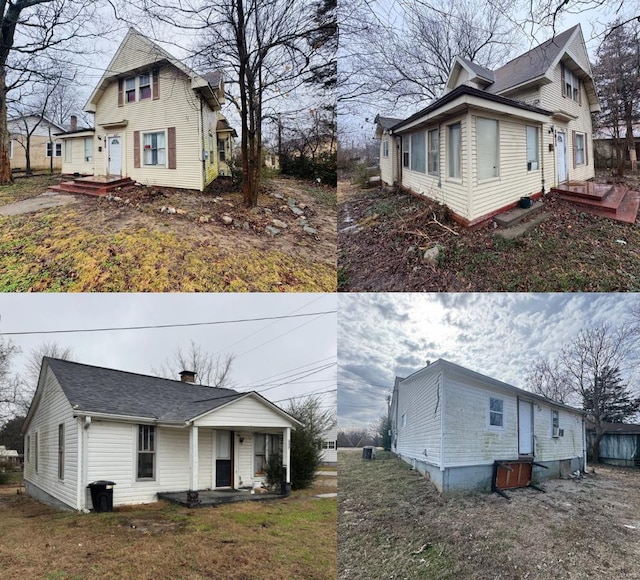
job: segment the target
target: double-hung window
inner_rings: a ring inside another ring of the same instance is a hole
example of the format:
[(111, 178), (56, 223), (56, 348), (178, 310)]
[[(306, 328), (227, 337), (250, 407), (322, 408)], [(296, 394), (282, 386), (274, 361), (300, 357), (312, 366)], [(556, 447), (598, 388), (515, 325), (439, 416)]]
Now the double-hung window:
[(125, 95), (127, 104), (136, 101), (136, 79), (137, 78), (134, 77), (125, 79)]
[(411, 135), (411, 170), (423, 173), (425, 173), (426, 159), (425, 136), (425, 132), (422, 131)]
[(410, 136), (402, 136), (402, 146), (403, 164), (403, 168), (410, 168)]
[[(57, 143), (47, 142), (46, 147), (46, 155), (47, 157), (51, 157), (53, 153), (51, 152), (55, 152), (55, 157), (62, 157), (62, 143)], [(55, 144), (55, 149), (54, 147)]]
[(146, 166), (166, 166), (166, 138), (164, 130), (159, 132), (147, 133), (143, 133), (143, 164)]
[(146, 479), (152, 480), (155, 479), (155, 465), (156, 437), (155, 426), (147, 425), (139, 425), (138, 430), (137, 476), (137, 480)]
[(218, 149), (219, 161), (221, 162), (225, 162), (226, 160), (226, 143), (224, 139), (218, 139)]
[(384, 139), (382, 144), (383, 146), (383, 156), (384, 158), (388, 158), (389, 156), (389, 141), (388, 139)]
[(504, 402), (502, 399), (494, 398), (490, 398), (489, 413), (489, 425), (493, 427), (504, 427)]
[(537, 127), (527, 126), (526, 131), (527, 159), (527, 171), (534, 171), (538, 169), (539, 165), (539, 135)]
[(428, 131), (428, 173), (431, 175), (438, 175), (439, 171), (439, 129), (436, 129)]
[(139, 76), (139, 99), (142, 100), (151, 98), (152, 94), (151, 83), (151, 79), (150, 74), (146, 73)]
[(91, 162), (93, 158), (93, 139), (91, 138), (85, 138), (84, 141), (84, 158), (85, 162)]
[(455, 178), (459, 179), (461, 176), (461, 124), (456, 122), (455, 124), (448, 126), (448, 176), (451, 178)]
[(566, 66), (562, 65), (563, 89), (563, 95), (581, 104), (580, 87), (580, 82), (576, 75), (569, 69)]
[(476, 121), (477, 163), (477, 178), (479, 181), (493, 178), (499, 176), (499, 128), (498, 121), (493, 119), (487, 119), (478, 117)]
[(58, 477), (60, 480), (64, 480), (64, 472), (65, 450), (65, 424), (59, 424), (58, 429)]
[(575, 165), (585, 165), (585, 133), (575, 133)]
[(278, 454), (282, 455), (282, 439), (280, 435), (273, 434), (255, 433), (254, 436), (254, 475), (263, 475), (266, 471), (267, 463), (270, 456), (274, 454)]

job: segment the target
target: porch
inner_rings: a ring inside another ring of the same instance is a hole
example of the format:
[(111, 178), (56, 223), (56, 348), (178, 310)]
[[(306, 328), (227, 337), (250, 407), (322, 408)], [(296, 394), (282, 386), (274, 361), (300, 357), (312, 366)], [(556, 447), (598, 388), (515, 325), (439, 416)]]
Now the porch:
[(252, 489), (230, 489), (226, 490), (207, 490), (195, 492), (184, 491), (176, 492), (158, 492), (158, 499), (163, 499), (187, 507), (210, 507), (222, 504), (249, 501), (263, 501), (281, 499), (288, 497), (288, 494), (284, 494), (273, 492), (251, 493)]
[(67, 193), (77, 193), (98, 196), (104, 196), (118, 192), (123, 192), (135, 186), (135, 182), (131, 178), (118, 175), (105, 175), (101, 176), (88, 176), (76, 177), (71, 181), (64, 181), (57, 185), (48, 188), (52, 190)]
[(630, 190), (626, 186), (618, 184), (609, 184), (581, 181), (571, 181), (552, 188), (551, 192), (557, 194), (562, 199), (580, 207), (582, 211), (626, 223), (635, 223), (640, 205), (640, 192)]

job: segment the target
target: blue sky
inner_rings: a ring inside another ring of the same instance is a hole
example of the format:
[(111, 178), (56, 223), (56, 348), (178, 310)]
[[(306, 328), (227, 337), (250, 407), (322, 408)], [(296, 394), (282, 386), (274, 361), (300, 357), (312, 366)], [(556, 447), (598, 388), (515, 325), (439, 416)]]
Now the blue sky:
[(635, 294), (496, 294), (486, 293), (452, 294), (381, 293), (377, 294), (342, 294), (338, 296), (338, 421), (342, 428), (366, 425), (375, 421), (386, 409), (385, 397), (391, 392), (395, 376), (405, 377), (426, 365), (426, 361), (442, 358), (524, 389), (527, 369), (536, 358), (553, 356), (585, 326), (607, 323), (615, 325), (628, 318), (631, 307), (640, 300)]

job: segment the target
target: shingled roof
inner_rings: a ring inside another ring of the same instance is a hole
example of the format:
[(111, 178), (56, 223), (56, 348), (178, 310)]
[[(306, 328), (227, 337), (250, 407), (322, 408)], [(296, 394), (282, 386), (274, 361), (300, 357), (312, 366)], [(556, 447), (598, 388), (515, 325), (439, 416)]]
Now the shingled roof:
[(209, 387), (190, 383), (83, 364), (53, 358), (45, 357), (43, 361), (53, 373), (70, 403), (78, 412), (89, 412), (136, 417), (140, 417), (169, 422), (185, 422), (230, 402), (248, 395), (250, 393), (240, 393), (231, 389)]

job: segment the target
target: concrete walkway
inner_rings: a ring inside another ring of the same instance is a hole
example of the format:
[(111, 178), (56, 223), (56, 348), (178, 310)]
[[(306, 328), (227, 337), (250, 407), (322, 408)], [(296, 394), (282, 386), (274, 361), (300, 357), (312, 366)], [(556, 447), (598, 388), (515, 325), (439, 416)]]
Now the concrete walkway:
[(36, 212), (41, 210), (80, 202), (80, 198), (74, 195), (57, 193), (59, 192), (46, 191), (46, 192), (38, 196), (2, 206), (0, 206), (0, 215), (5, 216), (19, 215)]

